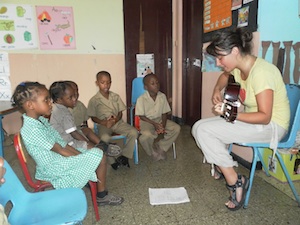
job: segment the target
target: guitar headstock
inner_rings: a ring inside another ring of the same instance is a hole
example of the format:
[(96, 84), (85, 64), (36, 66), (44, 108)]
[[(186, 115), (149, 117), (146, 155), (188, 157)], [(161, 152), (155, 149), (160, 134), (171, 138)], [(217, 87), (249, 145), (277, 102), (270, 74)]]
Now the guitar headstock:
[(232, 122), (233, 124), (235, 120), (236, 120), (238, 112), (238, 108), (240, 105), (240, 103), (238, 102), (231, 102), (227, 101), (226, 103), (223, 103), (222, 108), (221, 108), (223, 112), (223, 116), (222, 117), (228, 122)]

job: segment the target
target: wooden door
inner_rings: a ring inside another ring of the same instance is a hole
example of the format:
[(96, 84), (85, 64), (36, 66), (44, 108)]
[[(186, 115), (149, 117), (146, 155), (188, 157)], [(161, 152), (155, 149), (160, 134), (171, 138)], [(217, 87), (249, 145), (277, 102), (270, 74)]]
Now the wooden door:
[(168, 60), (171, 60), (172, 56), (172, 0), (123, 0), (124, 20), (125, 48), (126, 85), (126, 90), (127, 106), (130, 106), (131, 102), (131, 88), (132, 80), (137, 76), (136, 65), (136, 54), (143, 54), (154, 53), (155, 73), (158, 77), (161, 85), (161, 91), (165, 93), (170, 102), (172, 98), (172, 70), (170, 66), (168, 66)]
[(184, 122), (188, 125), (193, 125), (195, 121), (199, 120), (201, 116), (202, 78), (202, 74), (200, 65), (202, 60), (202, 38), (203, 16), (203, 1), (195, 0), (184, 0), (183, 3), (183, 95), (182, 97), (183, 101), (182, 106), (183, 118)]

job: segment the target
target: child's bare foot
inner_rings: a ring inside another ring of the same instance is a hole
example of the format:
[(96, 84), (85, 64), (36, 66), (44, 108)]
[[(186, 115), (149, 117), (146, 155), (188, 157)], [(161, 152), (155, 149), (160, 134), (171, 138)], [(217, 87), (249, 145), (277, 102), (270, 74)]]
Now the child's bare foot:
[(158, 153), (160, 156), (160, 160), (165, 160), (167, 156), (166, 157), (166, 152), (161, 149), (158, 144), (159, 143), (155, 143), (155, 148), (156, 148)]
[(160, 159), (160, 154), (158, 152), (154, 151), (152, 153), (152, 158), (154, 162), (161, 160)]

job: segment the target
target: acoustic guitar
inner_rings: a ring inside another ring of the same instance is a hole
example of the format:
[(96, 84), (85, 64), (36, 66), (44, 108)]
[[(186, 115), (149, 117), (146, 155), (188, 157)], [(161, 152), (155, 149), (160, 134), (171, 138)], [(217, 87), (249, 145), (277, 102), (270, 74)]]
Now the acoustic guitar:
[(234, 123), (238, 113), (238, 106), (239, 108), (241, 104), (239, 101), (240, 84), (236, 82), (235, 81), (233, 75), (230, 75), (230, 76), (227, 87), (225, 88), (224, 97), (225, 103), (222, 104), (221, 111), (223, 111), (223, 115), (220, 117), (223, 117), (227, 122), (231, 122)]

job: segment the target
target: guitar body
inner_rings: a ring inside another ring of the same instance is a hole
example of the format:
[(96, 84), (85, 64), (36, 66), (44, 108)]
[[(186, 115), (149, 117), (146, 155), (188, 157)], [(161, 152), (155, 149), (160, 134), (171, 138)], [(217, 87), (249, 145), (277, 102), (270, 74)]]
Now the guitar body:
[(228, 84), (225, 90), (224, 94), (224, 98), (226, 101), (223, 105), (222, 107), (223, 115), (222, 117), (228, 122), (234, 122), (237, 116), (238, 112), (238, 108), (240, 105), (239, 99), (240, 85), (239, 83), (234, 82), (234, 78), (233, 77), (233, 82)]

